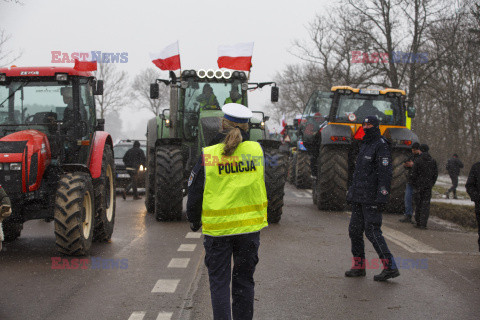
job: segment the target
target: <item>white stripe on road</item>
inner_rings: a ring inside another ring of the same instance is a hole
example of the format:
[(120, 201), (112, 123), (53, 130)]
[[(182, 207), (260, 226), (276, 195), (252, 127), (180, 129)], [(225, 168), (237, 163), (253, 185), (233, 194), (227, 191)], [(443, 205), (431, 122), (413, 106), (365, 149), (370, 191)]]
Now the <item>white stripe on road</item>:
[(177, 251), (190, 251), (188, 252), (194, 251), (197, 245), (195, 244), (181, 244)]
[(169, 312), (160, 312), (157, 317), (156, 320), (170, 320), (172, 317), (173, 313)]
[(170, 262), (167, 267), (170, 268), (187, 268), (190, 258), (172, 258)]
[(136, 311), (132, 313), (128, 319), (129, 320), (143, 320), (144, 316), (145, 316), (146, 312), (142, 311)]
[(422, 253), (441, 254), (442, 252), (419, 241), (399, 231), (384, 226), (381, 227), (385, 237), (392, 241), (406, 250), (413, 253)]
[(292, 192), (296, 197), (301, 198), (310, 198), (312, 197), (311, 194), (309, 194), (305, 192), (296, 191), (292, 191)]
[(163, 293), (173, 293), (175, 292), (179, 282), (180, 282), (180, 279), (161, 279), (159, 280), (158, 280), (151, 292), (154, 293), (160, 292)]
[(185, 238), (200, 238), (202, 234), (203, 233), (197, 232), (188, 232)]

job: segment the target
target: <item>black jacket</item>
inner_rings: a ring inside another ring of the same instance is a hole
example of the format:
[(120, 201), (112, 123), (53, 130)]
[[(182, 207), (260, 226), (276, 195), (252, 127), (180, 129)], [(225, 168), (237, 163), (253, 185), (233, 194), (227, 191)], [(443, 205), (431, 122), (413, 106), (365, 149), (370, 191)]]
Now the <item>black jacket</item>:
[(356, 160), (352, 183), (348, 191), (347, 198), (347, 202), (353, 202), (369, 204), (384, 204), (388, 202), (389, 195), (392, 176), (392, 167), (389, 143), (382, 137), (378, 128), (372, 128), (373, 130), (365, 135), (363, 142)]
[(460, 173), (460, 169), (464, 167), (463, 163), (457, 158), (453, 157), (447, 161), (446, 169), (451, 176), (458, 176)]
[[(410, 184), (412, 184), (413, 179), (412, 178), (412, 168), (414, 167), (405, 167), (406, 171), (407, 178), (407, 182)], [(405, 161), (413, 161), (414, 164), (417, 159), (418, 159), (419, 155), (417, 154), (413, 154)]]
[(132, 147), (132, 148), (128, 150), (125, 154), (123, 158), (124, 165), (128, 168), (133, 168), (137, 170), (139, 169), (140, 165), (146, 166), (146, 157), (144, 151), (139, 147)]
[(470, 197), (473, 202), (479, 202), (480, 204), (480, 162), (476, 162), (472, 167), (469, 174), (466, 184), (466, 190)]
[[(203, 153), (202, 153), (192, 171), (188, 181), (188, 188), (187, 211), (187, 218), (189, 222), (196, 223), (200, 223), (201, 219), (201, 215), (203, 202), (203, 197), (205, 181), (205, 170), (202, 164), (202, 159)], [(211, 146), (222, 142), (226, 135), (222, 133), (219, 133), (209, 142), (207, 146)], [(241, 130), (242, 136), (242, 141), (249, 141), (249, 134)]]
[(415, 162), (412, 168), (412, 185), (414, 189), (419, 190), (425, 190), (433, 188), (437, 179), (438, 175), (438, 169), (436, 161), (434, 160), (428, 152), (423, 152), (420, 156)]

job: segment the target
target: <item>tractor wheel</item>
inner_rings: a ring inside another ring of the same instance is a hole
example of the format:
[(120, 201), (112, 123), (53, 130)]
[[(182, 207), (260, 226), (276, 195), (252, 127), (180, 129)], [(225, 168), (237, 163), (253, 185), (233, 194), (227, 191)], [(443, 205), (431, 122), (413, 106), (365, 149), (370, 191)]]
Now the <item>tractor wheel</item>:
[(303, 189), (312, 187), (311, 171), (310, 162), (310, 157), (307, 152), (301, 151), (296, 152), (297, 157), (296, 161), (295, 186), (298, 188)]
[(386, 208), (386, 212), (403, 214), (405, 211), (405, 204), (404, 200), (405, 194), (405, 190), (407, 181), (406, 170), (403, 166), (403, 162), (410, 156), (409, 150), (394, 150), (392, 153), (392, 177), (390, 193), (389, 201)]
[(17, 239), (21, 235), (21, 231), (23, 228), (23, 223), (15, 222), (10, 219), (5, 219), (2, 223), (4, 235), (4, 240), (7, 242), (13, 241)]
[(293, 153), (288, 159), (288, 176), (287, 181), (292, 184), (296, 183), (295, 182), (296, 161), (297, 160), (296, 153)]
[(94, 195), (94, 191), (91, 179), (88, 174), (75, 172), (63, 175), (59, 180), (55, 200), (54, 218), (55, 222), (55, 230), (57, 250), (62, 253), (69, 255), (83, 255), (87, 254), (91, 246), (93, 237), (95, 208)]
[(323, 210), (343, 210), (346, 205), (346, 197), (348, 189), (348, 176), (349, 172), (348, 157), (348, 150), (346, 147), (330, 146), (321, 146), (320, 153), (318, 159), (318, 174), (315, 185), (315, 199), (318, 209)]
[(148, 213), (154, 213), (155, 209), (155, 153), (152, 151), (148, 151), (147, 162), (147, 171), (146, 190), (145, 205)]
[(267, 211), (268, 215), (268, 223), (277, 223), (281, 220), (282, 210), (284, 203), (283, 199), (284, 195), (284, 188), (286, 180), (287, 169), (286, 156), (277, 149), (264, 149), (265, 159), (265, 180), (268, 203), (268, 207)]
[(183, 161), (180, 147), (172, 146), (160, 146), (156, 148), (155, 188), (155, 217), (158, 221), (181, 220), (183, 199)]
[(94, 181), (95, 199), (95, 205), (96, 213), (95, 218), (94, 241), (110, 241), (114, 227), (116, 204), (116, 199), (115, 192), (116, 188), (115, 177), (115, 167), (112, 149), (107, 144), (105, 146), (102, 159), (101, 176)]

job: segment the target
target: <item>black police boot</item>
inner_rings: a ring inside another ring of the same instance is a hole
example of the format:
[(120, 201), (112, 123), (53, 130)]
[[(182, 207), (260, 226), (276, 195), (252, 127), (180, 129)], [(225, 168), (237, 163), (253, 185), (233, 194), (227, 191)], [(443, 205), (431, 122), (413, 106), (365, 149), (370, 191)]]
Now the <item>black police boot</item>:
[(445, 194), (447, 200), (448, 198), (449, 200), (449, 192), (448, 190)]
[(351, 269), (345, 272), (345, 276), (348, 277), (362, 277), (366, 276), (366, 272), (364, 268), (360, 268), (362, 269)]
[(405, 215), (403, 219), (399, 219), (399, 222), (406, 223), (411, 223), (412, 221), (412, 216), (408, 215)]
[(385, 281), (392, 278), (398, 277), (400, 274), (398, 270), (399, 269), (395, 269), (387, 268), (388, 269), (383, 269), (381, 273), (377, 275), (374, 276), (374, 281)]
[(453, 192), (454, 197), (452, 198), (457, 199), (458, 199), (457, 194), (455, 189)]

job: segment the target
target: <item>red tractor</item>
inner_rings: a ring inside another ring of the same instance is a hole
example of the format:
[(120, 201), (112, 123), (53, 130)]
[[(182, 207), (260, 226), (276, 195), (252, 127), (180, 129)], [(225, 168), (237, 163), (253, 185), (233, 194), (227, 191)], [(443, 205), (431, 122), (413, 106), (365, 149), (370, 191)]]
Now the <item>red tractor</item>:
[(103, 95), (103, 81), (95, 79), (90, 72), (82, 71), (66, 67), (13, 67), (0, 69), (0, 183), (10, 197), (12, 204), (12, 215), (2, 223), (6, 240), (11, 241), (19, 237), (24, 223), (29, 220), (36, 219), (54, 220), (57, 250), (67, 255), (86, 255), (93, 241), (108, 241), (113, 233), (115, 214), (115, 170), (112, 138), (104, 129), (104, 119), (96, 119), (96, 112), (94, 95)]

